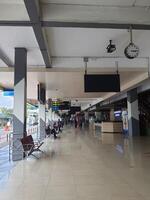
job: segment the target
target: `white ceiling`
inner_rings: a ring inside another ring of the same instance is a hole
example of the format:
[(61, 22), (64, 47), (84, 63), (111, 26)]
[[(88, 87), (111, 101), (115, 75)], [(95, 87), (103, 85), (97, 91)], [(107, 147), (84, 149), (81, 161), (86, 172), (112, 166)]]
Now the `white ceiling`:
[[(90, 57), (117, 56), (124, 56), (124, 49), (129, 42), (129, 33), (125, 30), (101, 29), (93, 29), (71, 28), (46, 28), (46, 33), (48, 40), (48, 44), (50, 51), (51, 56), (58, 57), (52, 59), (53, 63), (53, 67), (64, 68), (82, 68), (83, 64), (82, 57), (86, 56)], [(26, 27), (0, 27), (0, 47), (13, 63), (14, 57), (14, 47), (26, 47), (28, 51), (28, 66), (43, 66), (44, 64), (43, 59), (40, 52), (39, 47), (35, 38), (32, 28)], [(29, 20), (29, 18), (23, 0), (0, 0), (0, 20), (8, 20), (9, 17), (12, 20), (16, 19), (19, 20)], [(118, 5), (121, 6), (132, 6), (135, 1), (135, 6), (136, 5), (148, 6), (150, 2), (149, 0), (141, 0), (134, 1), (136, 0), (92, 0), (94, 1), (86, 0), (42, 0), (41, 2), (47, 3), (58, 4), (79, 4), (92, 5), (90, 4), (99, 5), (109, 5), (109, 7)], [(147, 57), (150, 55), (150, 48), (149, 50), (150, 42), (149, 37), (150, 31), (145, 31), (134, 31), (134, 41), (140, 48), (140, 57)], [(146, 68), (147, 66), (147, 60), (145, 59), (137, 59), (133, 62), (126, 59), (120, 59), (119, 62), (120, 67), (127, 68), (131, 67)], [(115, 63), (116, 59), (94, 59), (89, 62), (89, 67), (100, 68), (109, 67), (107, 68), (115, 67)], [(51, 20), (55, 18), (54, 16), (56, 15), (60, 16), (65, 13), (65, 8), (58, 8), (56, 14), (53, 9), (52, 13), (46, 11), (49, 11), (49, 7), (53, 8), (51, 4), (49, 5), (45, 4), (46, 10), (43, 9), (43, 20), (46, 16)], [(111, 38), (117, 46), (117, 51), (110, 55), (106, 53), (106, 47)], [(89, 11), (89, 17), (94, 17), (101, 19), (101, 17), (96, 16), (97, 11), (91, 15), (89, 10), (88, 8), (84, 8), (87, 12)], [(124, 19), (127, 16), (122, 13), (121, 15), (116, 14), (119, 19), (122, 15)], [(68, 20), (68, 16), (70, 16), (70, 21), (72, 17), (72, 13), (70, 9), (70, 15), (67, 16), (66, 20)], [(76, 56), (80, 58), (59, 58), (62, 57), (76, 57)], [(149, 10), (146, 9), (144, 13), (147, 13), (149, 16)], [(138, 12), (140, 17), (141, 13), (145, 19), (145, 14)], [(0, 66), (3, 67), (3, 63), (0, 63)], [(113, 15), (116, 13), (114, 9), (113, 11)], [(107, 12), (102, 13), (107, 16)], [(77, 15), (81, 18), (83, 16)], [(24, 11), (21, 11), (23, 7)]]
[[(137, 71), (146, 69), (147, 71), (148, 67), (148, 58), (137, 58), (133, 60), (129, 60), (126, 58), (89, 58), (89, 60), (87, 66), (88, 66), (87, 68), (89, 72), (99, 70), (103, 71), (108, 70), (106, 71), (111, 71), (115, 72), (117, 68), (117, 62), (119, 71), (133, 71), (137, 70)], [(80, 69), (85, 70), (85, 65), (83, 61), (83, 58), (73, 58), (63, 57), (59, 57), (57, 58), (53, 58), (53, 68), (57, 69), (70, 70), (76, 70)]]
[[(38, 71), (40, 72), (28, 72), (27, 77), (27, 97), (30, 99), (37, 99), (37, 85), (40, 81), (41, 82), (46, 84), (46, 91), (47, 99), (50, 98), (57, 98), (67, 100), (72, 100), (72, 102), (75, 102), (77, 98), (79, 104), (84, 108), (92, 104), (96, 103), (111, 96), (115, 94), (116, 93), (84, 93), (84, 82), (83, 78), (84, 72), (47, 72), (49, 71), (45, 72)], [(131, 72), (122, 72), (120, 73), (121, 79), (121, 90), (127, 89), (133, 85), (138, 83), (147, 78), (147, 73), (143, 72), (138, 72), (135, 71)], [(4, 87), (13, 87), (14, 72), (1, 72), (0, 75), (0, 84)]]
[[(64, 68), (84, 68), (83, 57), (99, 57), (99, 59), (90, 59), (87, 67), (98, 68), (115, 68), (115, 62), (118, 61), (119, 63), (119, 68), (147, 68), (147, 59), (142, 57), (149, 57), (150, 53), (150, 41), (149, 39), (150, 31), (134, 30), (133, 33), (133, 38), (134, 42), (138, 45), (140, 49), (140, 53), (139, 58), (134, 60), (130, 60), (125, 58), (116, 59), (108, 58), (100, 58), (103, 57), (113, 57), (124, 56), (124, 48), (128, 45), (129, 41), (129, 32), (126, 30), (93, 29), (55, 28), (47, 28), (46, 33), (48, 38), (51, 55), (56, 57), (53, 60), (53, 67)], [(27, 48), (28, 52), (28, 66), (44, 66), (44, 62), (32, 29), (31, 27), (0, 27), (0, 47), (3, 51), (9, 58), (13, 63), (14, 59), (14, 47), (23, 47)], [(106, 53), (106, 48), (111, 38), (116, 45), (117, 49), (116, 53), (110, 54)], [(0, 63), (0, 66), (3, 67), (3, 63)]]
[[(42, 56), (38, 46), (38, 44), (34, 35), (33, 30), (31, 27), (2, 27), (1, 25), (0, 30), (0, 47), (3, 52), (7, 55), (12, 62), (13, 64), (14, 62), (14, 58), (15, 48), (18, 47), (22, 47), (27, 49), (28, 51), (28, 65), (37, 66), (44, 66), (44, 64)], [(3, 67), (2, 63), (0, 63), (0, 66)]]
[[(89, 68), (111, 68), (115, 67), (115, 62), (118, 61), (119, 63), (119, 68), (147, 68), (148, 63), (145, 57), (149, 57), (150, 53), (150, 41), (149, 39), (150, 35), (150, 31), (136, 30), (133, 31), (133, 40), (136, 45), (139, 46), (140, 50), (139, 58), (132, 60), (126, 59), (124, 55), (124, 51), (125, 47), (129, 44), (130, 40), (129, 32), (127, 30), (105, 29), (94, 29), (72, 28), (47, 28), (46, 31), (48, 38), (51, 54), (54, 58), (53, 59), (53, 63), (54, 67), (73, 68), (84, 68), (83, 57), (94, 57), (93, 59), (90, 59), (88, 65)], [(109, 40), (113, 40), (113, 43), (116, 44), (117, 49), (115, 53), (109, 54), (107, 53), (106, 48), (109, 44)], [(110, 57), (122, 57), (116, 59), (108, 58)], [(95, 57), (99, 57), (99, 59), (95, 58)]]
[[(124, 56), (124, 51), (125, 47), (129, 44), (130, 40), (130, 35), (128, 31), (127, 30), (113, 29), (93, 29), (73, 28), (47, 28), (46, 30), (48, 38), (50, 49), (51, 47), (51, 55), (54, 56), (79, 56), (83, 57), (88, 56)], [(137, 30), (133, 30), (133, 39), (134, 43), (138, 45), (140, 48), (140, 55), (138, 56), (149, 56), (150, 54), (150, 31)], [(107, 53), (106, 48), (109, 44), (109, 40), (114, 40), (112, 41), (116, 44), (117, 50), (115, 53), (109, 54)]]
[[(28, 94), (28, 98), (32, 99), (36, 99), (37, 97), (37, 86), (38, 82), (45, 83), (47, 92), (47, 99), (50, 98), (61, 98), (65, 99), (70, 98), (74, 99), (87, 98), (104, 98), (104, 96), (108, 93), (84, 93), (84, 72), (81, 71), (77, 72), (68, 72), (40, 71), (39, 69), (39, 72), (28, 72), (27, 76)], [(136, 79), (140, 79), (136, 81), (141, 81), (140, 77), (146, 76), (147, 78), (147, 72), (141, 71), (133, 71), (129, 72), (128, 71), (124, 72), (120, 72), (121, 82), (122, 89), (127, 82), (128, 84)], [(13, 85), (14, 77), (13, 72), (7, 71), (9, 72), (1, 72), (0, 75), (0, 84), (4, 86), (5, 87), (11, 87), (12, 89)], [(130, 86), (132, 85), (128, 85), (128, 87)]]
[(29, 20), (29, 17), (27, 11), (25, 7), (24, 2), (23, 0), (0, 0), (0, 20), (19, 20), (17, 21), (25, 20)]
[(132, 7), (118, 6), (119, 7), (103, 6), (90, 6), (82, 5), (58, 4), (43, 4), (41, 8), (42, 8), (43, 19), (46, 21), (58, 21), (63, 22), (67, 21), (72, 22), (87, 22), (108, 23), (118, 23), (122, 24), (123, 23), (136, 24), (142, 23), (146, 24), (150, 24), (150, 9), (148, 8), (136, 6)]
[[(85, 94), (83, 90), (83, 80), (84, 68), (83, 57), (94, 57), (89, 59), (88, 68), (89, 69), (94, 72), (110, 72), (114, 73), (116, 70), (116, 61), (118, 61), (119, 68), (121, 75), (121, 81), (122, 89), (128, 88), (128, 82), (131, 85), (141, 80), (139, 77), (145, 77), (145, 71), (147, 71), (148, 61), (145, 57), (149, 57), (150, 53), (150, 31), (134, 31), (133, 37), (135, 44), (139, 45), (140, 51), (139, 58), (132, 61), (121, 57), (124, 57), (124, 48), (129, 44), (129, 34), (127, 30), (100, 29), (66, 28), (45, 28), (48, 44), (52, 58), (52, 64), (54, 70), (45, 72), (40, 66), (44, 67), (44, 62), (38, 45), (32, 27), (7, 27), (0, 26), (0, 48), (4, 54), (14, 63), (14, 47), (23, 47), (28, 49), (28, 66), (34, 67), (36, 72), (32, 72), (28, 73), (28, 98), (32, 98), (36, 99), (37, 95), (37, 83), (42, 82), (46, 83), (47, 93), (47, 98), (53, 98), (57, 97), (66, 99), (71, 98), (74, 102), (76, 98), (82, 106), (90, 103), (110, 95), (112, 94), (104, 93), (91, 93)], [(150, 0), (77, 0), (41, 0), (42, 20), (54, 21), (85, 22), (104, 22), (109, 23), (113, 22), (118, 23), (141, 23), (150, 24)], [(8, 20), (29, 21), (29, 17), (23, 0), (0, 0), (0, 20)], [(13, 72), (0, 72), (0, 84), (9, 87), (13, 87)], [(106, 47), (111, 38), (117, 47), (117, 51), (110, 55), (106, 53)], [(0, 71), (3, 67), (7, 68), (1, 59), (0, 62)], [(118, 57), (116, 58), (105, 58), (107, 57)], [(104, 58), (95, 58), (97, 57), (106, 57)]]
[(0, 58), (0, 66), (7, 67), (7, 66)]
[(22, 0), (0, 0), (0, 4), (24, 4), (24, 1)]

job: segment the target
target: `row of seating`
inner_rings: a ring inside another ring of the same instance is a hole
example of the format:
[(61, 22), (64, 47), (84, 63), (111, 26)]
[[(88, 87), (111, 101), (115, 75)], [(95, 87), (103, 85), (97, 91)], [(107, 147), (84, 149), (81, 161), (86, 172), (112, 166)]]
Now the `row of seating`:
[(36, 142), (34, 141), (32, 135), (28, 135), (30, 136), (27, 136), (21, 139), (22, 147), (23, 145), (24, 155), (25, 157), (28, 156), (32, 155), (33, 156), (36, 158), (39, 158), (34, 154), (32, 153), (37, 152), (45, 153), (39, 148), (45, 143), (43, 142), (39, 142), (41, 141)]
[[(38, 158), (35, 154), (32, 153), (37, 152), (45, 153), (39, 148), (45, 143), (43, 142), (39, 142), (41, 141), (35, 142), (33, 139), (32, 135), (29, 135), (25, 137), (20, 140), (22, 144), (25, 158), (27, 156), (33, 155), (31, 156), (35, 156), (33, 157)], [(56, 125), (56, 124), (55, 122), (53, 126), (52, 129), (50, 125), (47, 126), (45, 130), (47, 138), (48, 136), (49, 138), (52, 134), (54, 136), (54, 140), (55, 139), (59, 137), (57, 135), (61, 132), (62, 132), (63, 125), (61, 124)]]
[(62, 131), (61, 127), (56, 126), (50, 127), (52, 126), (48, 125), (45, 130), (47, 137), (51, 137), (49, 136), (53, 135), (55, 140), (56, 138), (57, 140), (57, 136), (61, 131), (62, 133)]

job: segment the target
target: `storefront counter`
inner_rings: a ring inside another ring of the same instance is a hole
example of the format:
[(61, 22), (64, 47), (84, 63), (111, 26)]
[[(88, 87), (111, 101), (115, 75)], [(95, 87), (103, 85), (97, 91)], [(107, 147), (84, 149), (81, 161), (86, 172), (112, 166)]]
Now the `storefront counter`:
[(101, 125), (101, 132), (106, 133), (122, 133), (122, 122), (119, 122), (114, 121), (110, 122), (102, 122)]

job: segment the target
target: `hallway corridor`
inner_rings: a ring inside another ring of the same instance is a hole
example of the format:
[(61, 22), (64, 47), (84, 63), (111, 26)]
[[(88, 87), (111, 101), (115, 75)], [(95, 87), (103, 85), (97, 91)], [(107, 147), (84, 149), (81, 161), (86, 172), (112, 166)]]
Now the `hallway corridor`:
[(20, 161), (12, 170), (8, 179), (1, 180), (0, 187), (0, 199), (3, 200), (79, 200), (150, 200), (150, 154), (145, 154), (146, 152), (150, 152), (150, 140), (143, 138), (135, 140), (133, 144), (123, 140), (120, 136), (115, 136), (113, 143), (107, 142), (109, 135), (106, 142), (104, 138), (95, 137), (91, 131), (85, 131), (77, 129), (75, 130), (71, 128), (65, 128), (60, 139), (55, 140), (47, 138), (43, 148), (47, 155), (38, 155), (41, 159), (35, 159), (31, 157), (26, 160)]

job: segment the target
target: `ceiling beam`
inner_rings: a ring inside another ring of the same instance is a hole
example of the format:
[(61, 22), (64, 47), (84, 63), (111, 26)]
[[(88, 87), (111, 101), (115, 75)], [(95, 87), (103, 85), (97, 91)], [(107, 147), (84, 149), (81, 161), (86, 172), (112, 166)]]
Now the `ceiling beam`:
[(24, 0), (25, 5), (30, 19), (30, 23), (32, 23), (32, 25), (36, 39), (38, 43), (41, 53), (43, 57), (44, 61), (46, 67), (49, 68), (51, 67), (51, 59), (48, 47), (48, 42), (47, 42), (45, 33), (42, 29), (40, 18), (39, 2), (36, 0)]
[[(150, 24), (136, 24), (112, 23), (103, 23), (85, 22), (72, 22), (50, 21), (40, 21), (40, 26), (44, 28), (45, 27), (49, 28), (53, 27), (70, 28), (96, 28), (101, 29), (99, 28), (110, 29), (129, 29), (131, 25), (133, 30), (150, 30)], [(32, 22), (28, 21), (20, 21), (0, 20), (0, 26), (7, 26), (14, 27), (12, 26), (21, 27), (28, 27), (35, 26), (37, 23)]]
[(9, 67), (13, 67), (13, 64), (7, 56), (8, 55), (4, 55), (6, 54), (0, 49), (0, 59)]
[(5, 20), (0, 20), (0, 26), (10, 26), (23, 27), (27, 27), (25, 26), (29, 27), (33, 25), (34, 24), (29, 21), (19, 21)]
[(101, 23), (85, 22), (69, 22), (53, 21), (42, 21), (41, 23), (43, 27), (54, 27), (71, 28), (96, 28), (113, 29), (129, 29), (132, 25), (132, 29), (137, 30), (150, 30), (150, 25), (148, 24), (131, 24), (109, 23)]

